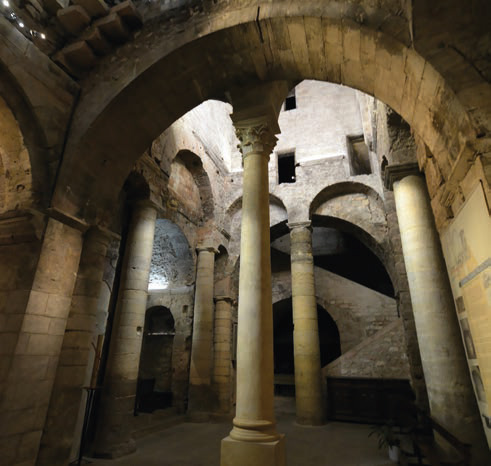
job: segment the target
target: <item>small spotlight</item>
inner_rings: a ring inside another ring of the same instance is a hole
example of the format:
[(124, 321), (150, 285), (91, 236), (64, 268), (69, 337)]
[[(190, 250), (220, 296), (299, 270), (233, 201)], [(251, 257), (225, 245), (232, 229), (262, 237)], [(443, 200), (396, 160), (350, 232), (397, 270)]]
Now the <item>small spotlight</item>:
[(23, 28), (24, 27), (24, 23), (21, 21), (20, 20), (18, 24), (20, 28)]
[(2, 3), (5, 7), (9, 7), (10, 5), (8, 0), (3, 0)]
[(40, 34), (41, 39), (45, 40), (46, 39), (46, 35), (43, 33)]

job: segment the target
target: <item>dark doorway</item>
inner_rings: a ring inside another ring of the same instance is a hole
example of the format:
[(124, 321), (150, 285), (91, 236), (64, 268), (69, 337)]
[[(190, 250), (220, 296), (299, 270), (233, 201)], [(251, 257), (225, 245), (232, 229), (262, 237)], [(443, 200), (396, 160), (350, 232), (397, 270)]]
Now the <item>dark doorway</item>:
[(152, 412), (158, 409), (162, 409), (172, 406), (172, 357), (173, 343), (175, 334), (174, 319), (169, 309), (161, 305), (147, 309), (140, 361), (135, 412)]
[(278, 154), (278, 184), (287, 183), (295, 183), (296, 179), (295, 170), (295, 155), (292, 151), (292, 153)]

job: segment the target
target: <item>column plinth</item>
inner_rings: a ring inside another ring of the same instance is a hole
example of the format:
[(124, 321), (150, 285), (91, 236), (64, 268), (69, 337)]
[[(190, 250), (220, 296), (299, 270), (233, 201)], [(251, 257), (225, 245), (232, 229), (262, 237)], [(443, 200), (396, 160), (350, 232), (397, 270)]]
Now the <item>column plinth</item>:
[(230, 435), (222, 441), (221, 458), (221, 466), (244, 466), (253, 464), (257, 466), (285, 465), (284, 442), (283, 436), (277, 433), (274, 412), (273, 328), (270, 250), (268, 160), (276, 140), (269, 122), (266, 117), (235, 123), (241, 146), (244, 165), (239, 288), (237, 352), (237, 383), (236, 414)]
[(321, 377), (320, 349), (318, 331), (317, 305), (315, 290), (314, 265), (312, 250), (312, 233), (309, 221), (290, 224), (292, 298), (294, 331), (294, 355), (295, 377), (296, 409), (297, 423), (305, 425), (320, 425), (324, 423), (324, 412)]
[(152, 254), (157, 210), (155, 206), (148, 201), (134, 204), (126, 243), (120, 289), (112, 333), (102, 396), (102, 402), (97, 435), (95, 452), (98, 457), (115, 458), (136, 451), (136, 446), (132, 436), (131, 419), (134, 413), (137, 382), (148, 292), (148, 283)]

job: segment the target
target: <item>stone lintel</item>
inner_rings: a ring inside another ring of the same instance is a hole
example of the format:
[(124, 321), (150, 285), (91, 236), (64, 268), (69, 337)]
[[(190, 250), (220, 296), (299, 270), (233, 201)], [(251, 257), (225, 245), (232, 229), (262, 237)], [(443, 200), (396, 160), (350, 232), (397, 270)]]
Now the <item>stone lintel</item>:
[(72, 228), (81, 231), (83, 234), (90, 226), (86, 222), (76, 217), (66, 213), (62, 211), (55, 207), (47, 208), (47, 212), (50, 217)]
[(393, 183), (411, 175), (422, 175), (416, 162), (412, 163), (393, 164), (386, 166), (383, 174), (384, 176), (384, 186), (389, 190), (393, 190)]
[(312, 223), (311, 219), (306, 221), (288, 222), (287, 225), (290, 230), (290, 231), (295, 229), (298, 228), (306, 228), (312, 231)]

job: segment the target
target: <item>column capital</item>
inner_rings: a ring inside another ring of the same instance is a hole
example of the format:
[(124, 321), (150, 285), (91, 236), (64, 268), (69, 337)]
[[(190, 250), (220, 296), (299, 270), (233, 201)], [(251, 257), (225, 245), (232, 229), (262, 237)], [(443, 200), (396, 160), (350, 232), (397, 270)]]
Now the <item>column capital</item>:
[(219, 251), (214, 247), (212, 246), (198, 245), (196, 248), (196, 250), (198, 254), (201, 252), (210, 252), (214, 254), (218, 254)]
[(214, 297), (215, 302), (224, 301), (229, 303), (232, 304), (233, 299), (229, 296), (223, 295), (218, 295)]
[(423, 175), (420, 171), (417, 163), (405, 163), (403, 164), (392, 164), (385, 167), (384, 172), (384, 183), (385, 187), (389, 190), (393, 190), (393, 183), (399, 181), (407, 176), (414, 175)]
[(259, 153), (267, 157), (272, 153), (277, 141), (275, 134), (277, 132), (277, 124), (275, 128), (271, 123), (271, 119), (266, 116), (260, 116), (262, 117), (252, 118), (234, 122), (237, 136), (239, 140), (239, 147), (244, 158), (251, 153)]
[(155, 209), (158, 213), (162, 213), (164, 212), (164, 208), (153, 201), (149, 199), (141, 199), (139, 200), (131, 201), (130, 204), (134, 209), (136, 207), (141, 208), (151, 208)]
[(290, 230), (290, 231), (301, 228), (308, 229), (311, 231), (313, 230), (311, 220), (306, 220), (308, 221), (292, 222), (288, 222), (287, 225)]

